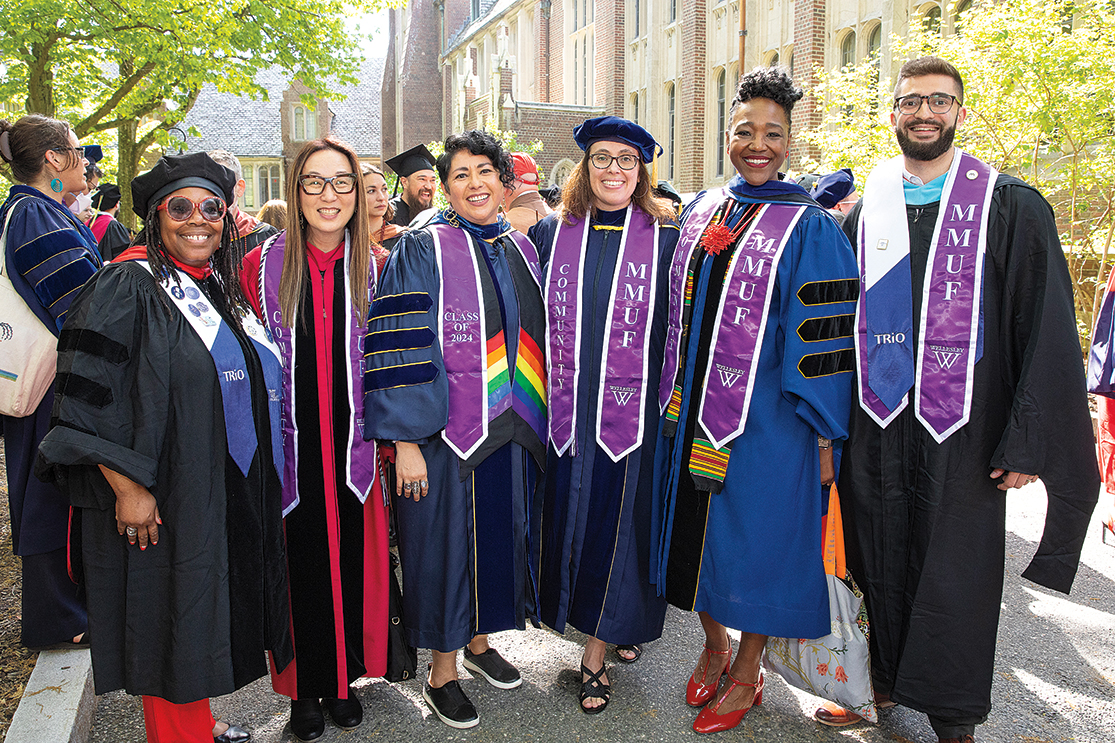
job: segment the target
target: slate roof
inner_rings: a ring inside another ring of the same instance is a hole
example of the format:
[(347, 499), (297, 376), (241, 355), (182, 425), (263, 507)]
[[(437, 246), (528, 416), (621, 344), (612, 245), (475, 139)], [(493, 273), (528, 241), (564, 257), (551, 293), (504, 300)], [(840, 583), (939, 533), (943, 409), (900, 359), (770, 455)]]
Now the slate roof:
[[(199, 137), (187, 136), (187, 152), (227, 149), (240, 157), (282, 157), (281, 107), (284, 93), (289, 87), (289, 78), (278, 68), (260, 71), (258, 80), (268, 90), (269, 100), (265, 101), (218, 92), (214, 86), (207, 84), (181, 126), (185, 132), (191, 126), (199, 130)], [(333, 115), (332, 133), (353, 145), (360, 157), (378, 157), (380, 153), (380, 88), (384, 67), (384, 59), (366, 59), (357, 73), (359, 84), (340, 88), (348, 99), (329, 101), (329, 108)]]

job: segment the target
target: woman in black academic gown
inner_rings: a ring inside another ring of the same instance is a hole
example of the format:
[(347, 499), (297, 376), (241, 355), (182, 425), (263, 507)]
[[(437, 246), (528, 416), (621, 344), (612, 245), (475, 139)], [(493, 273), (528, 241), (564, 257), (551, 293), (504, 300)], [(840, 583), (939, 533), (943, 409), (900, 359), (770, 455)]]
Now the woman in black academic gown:
[(236, 180), (231, 171), (199, 153), (164, 157), (132, 183), (134, 209), (146, 222), (134, 246), (93, 277), (72, 305), (60, 337), (55, 424), (41, 445), (38, 474), (59, 486), (82, 511), (81, 549), (88, 598), (95, 689), (98, 694), (120, 688), (142, 697), (148, 741), (246, 741), (249, 733), (213, 720), (208, 697), (230, 693), (267, 673), (266, 649), (280, 668), (293, 658), (282, 534), (279, 471), (282, 459), (278, 435), (279, 359), (264, 329), (247, 310), (234, 263), (235, 224), (226, 212)]
[(628, 663), (638, 660), (642, 644), (661, 636), (666, 606), (650, 578), (652, 481), (668, 293), (665, 261), (672, 257), (679, 235), (671, 202), (655, 197), (646, 165), (660, 149), (651, 135), (639, 125), (610, 115), (586, 121), (574, 130), (575, 141), (586, 153), (564, 189), (562, 209), (533, 226), (529, 234), (541, 253), (548, 318), (548, 394), (550, 433), (545, 481), (538, 504), (540, 538), (536, 541), (541, 621), (561, 632), (568, 623), (589, 636), (582, 661), (581, 708), (587, 714), (600, 713), (608, 703), (610, 686), (604, 665), (606, 643), (616, 643), (617, 658)]

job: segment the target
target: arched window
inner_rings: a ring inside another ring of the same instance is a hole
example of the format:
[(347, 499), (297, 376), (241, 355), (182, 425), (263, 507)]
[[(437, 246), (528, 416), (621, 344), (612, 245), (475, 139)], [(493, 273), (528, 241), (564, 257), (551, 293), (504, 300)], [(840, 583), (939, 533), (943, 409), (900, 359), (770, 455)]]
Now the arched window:
[(923, 14), (922, 25), (923, 29), (933, 34), (940, 34), (941, 28), (941, 20), (942, 14), (940, 6), (933, 6)]
[(956, 4), (953, 18), (954, 26), (959, 31), (963, 23), (962, 15), (970, 9), (972, 4), (970, 0), (962, 0)]
[(308, 141), (316, 138), (316, 133), (315, 118), (313, 112), (303, 105), (295, 104), (293, 107), (293, 137), (294, 141)]
[(780, 60), (779, 53), (776, 51), (774, 51), (771, 56), (767, 65), (771, 67), (779, 65)]
[(876, 59), (876, 65), (881, 48), (881, 23), (874, 26), (868, 35), (867, 46), (867, 54), (870, 59)]
[(795, 69), (794, 63), (795, 63), (793, 50), (790, 50), (788, 54), (788, 67), (790, 72), (790, 76), (793, 77)]
[(637, 92), (631, 96), (632, 110), (632, 121), (637, 124), (639, 123), (640, 108), (639, 93)]
[(856, 35), (854, 31), (850, 31), (846, 33), (841, 42), (840, 63), (841, 68), (846, 68), (856, 65)]
[(676, 162), (675, 153), (675, 145), (676, 141), (675, 132), (675, 87), (673, 83), (668, 83), (667, 88), (668, 145), (669, 154), (667, 171), (669, 180), (673, 180), (675, 172), (675, 166)]
[(563, 186), (573, 171), (575, 165), (570, 159), (563, 159), (556, 164), (551, 172), (551, 185)]
[(726, 73), (722, 68), (717, 75), (716, 87), (717, 93), (717, 135), (715, 140), (717, 151), (717, 176), (723, 176), (725, 165), (725, 147), (723, 143), (723, 137), (728, 125), (727, 119), (728, 103), (726, 96)]

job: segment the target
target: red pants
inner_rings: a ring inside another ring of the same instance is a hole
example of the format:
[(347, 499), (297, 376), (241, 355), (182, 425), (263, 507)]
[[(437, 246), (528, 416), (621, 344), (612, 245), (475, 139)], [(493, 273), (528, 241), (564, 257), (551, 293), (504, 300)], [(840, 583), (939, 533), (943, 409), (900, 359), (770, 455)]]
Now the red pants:
[(158, 697), (142, 696), (147, 743), (211, 743), (213, 736), (212, 732), (215, 722), (211, 712), (209, 698), (185, 704), (174, 704)]

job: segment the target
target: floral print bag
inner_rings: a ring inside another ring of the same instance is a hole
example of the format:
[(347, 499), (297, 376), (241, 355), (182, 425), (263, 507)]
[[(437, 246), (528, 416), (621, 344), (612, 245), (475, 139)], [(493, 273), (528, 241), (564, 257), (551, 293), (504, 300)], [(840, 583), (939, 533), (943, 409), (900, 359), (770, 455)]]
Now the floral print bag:
[(831, 634), (818, 639), (796, 639), (769, 637), (762, 663), (769, 671), (776, 672), (790, 685), (833, 702), (859, 715), (871, 723), (878, 723), (871, 678), (869, 648), (869, 624), (862, 594), (845, 565), (842, 522), (837, 487), (831, 485), (828, 513), (824, 520), (824, 560), (828, 585), (831, 625)]

